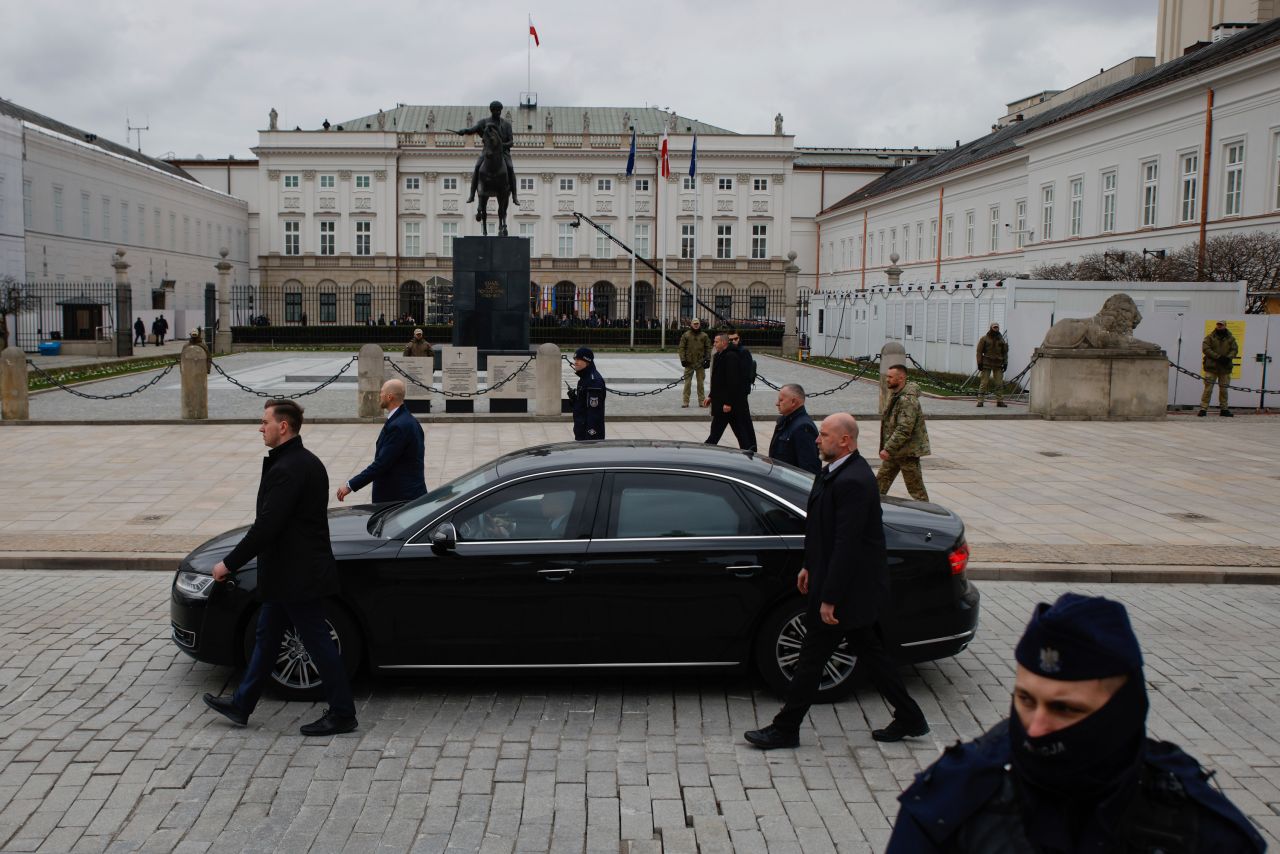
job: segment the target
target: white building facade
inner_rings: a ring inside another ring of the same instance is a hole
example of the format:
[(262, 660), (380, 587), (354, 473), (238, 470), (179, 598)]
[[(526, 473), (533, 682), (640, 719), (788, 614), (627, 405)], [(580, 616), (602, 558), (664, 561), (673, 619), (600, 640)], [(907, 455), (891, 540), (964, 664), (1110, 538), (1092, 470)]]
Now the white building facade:
[(1168, 251), (1224, 233), (1280, 230), (1280, 21), (1273, 21), (1052, 109), (919, 163), (886, 175), (827, 209), (817, 218), (828, 252), (840, 262), (819, 279), (820, 289), (859, 289), (884, 284), (895, 254), (904, 284), (1025, 275), (1038, 265), (1071, 261), (1091, 253)]
[(178, 168), (8, 102), (0, 100), (0, 255), (7, 273), (28, 282), (105, 282), (113, 280), (115, 251), (125, 250), (134, 311), (148, 322), (157, 312), (166, 312), (172, 328), (187, 315), (203, 315), (206, 283), (216, 283), (220, 248), (228, 248), (232, 282), (248, 282), (248, 206), (244, 201), (202, 185)]

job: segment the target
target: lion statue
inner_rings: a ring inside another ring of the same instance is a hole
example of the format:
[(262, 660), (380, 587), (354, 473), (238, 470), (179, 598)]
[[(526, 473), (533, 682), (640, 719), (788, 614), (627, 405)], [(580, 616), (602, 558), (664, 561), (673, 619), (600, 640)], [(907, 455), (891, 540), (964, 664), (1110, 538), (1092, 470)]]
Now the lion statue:
[(1160, 350), (1159, 345), (1134, 338), (1131, 331), (1141, 322), (1142, 317), (1134, 300), (1128, 294), (1115, 294), (1107, 298), (1099, 312), (1090, 319), (1064, 319), (1055, 323), (1047, 333), (1041, 346), (1045, 348), (1078, 349), (1105, 349)]

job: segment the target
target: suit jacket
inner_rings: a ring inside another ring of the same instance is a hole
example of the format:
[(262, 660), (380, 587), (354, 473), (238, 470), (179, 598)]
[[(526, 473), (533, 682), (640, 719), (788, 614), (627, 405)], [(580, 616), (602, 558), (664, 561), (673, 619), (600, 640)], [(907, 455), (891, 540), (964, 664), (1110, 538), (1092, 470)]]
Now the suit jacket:
[(808, 501), (805, 542), (805, 566), (810, 573), (808, 611), (816, 618), (822, 602), (835, 604), (835, 616), (841, 627), (854, 628), (873, 625), (889, 598), (889, 578), (879, 490), (874, 476), (865, 459), (855, 450), (834, 473), (817, 475)]
[(741, 364), (739, 351), (731, 345), (715, 355), (712, 360), (709, 396), (713, 415), (720, 413), (719, 407), (726, 404), (730, 405), (735, 413), (747, 404), (745, 381)]
[(818, 429), (803, 405), (788, 415), (779, 417), (770, 444), (768, 455), (773, 459), (788, 463), (816, 474), (820, 473), (821, 465), (816, 444)]
[(352, 490), (357, 491), (368, 483), (373, 482), (372, 499), (374, 503), (413, 499), (426, 493), (424, 474), (425, 440), (421, 425), (402, 404), (392, 416), (386, 419), (377, 441), (375, 457), (368, 467), (348, 481)]
[(318, 457), (303, 447), (300, 437), (296, 437), (269, 452), (263, 463), (263, 470), (257, 497), (257, 517), (240, 542), (223, 561), (233, 573), (256, 556), (258, 563), (257, 592), (264, 601), (303, 601), (330, 595), (338, 591), (337, 567), (332, 550), (327, 520), (328, 482), (326, 469)]

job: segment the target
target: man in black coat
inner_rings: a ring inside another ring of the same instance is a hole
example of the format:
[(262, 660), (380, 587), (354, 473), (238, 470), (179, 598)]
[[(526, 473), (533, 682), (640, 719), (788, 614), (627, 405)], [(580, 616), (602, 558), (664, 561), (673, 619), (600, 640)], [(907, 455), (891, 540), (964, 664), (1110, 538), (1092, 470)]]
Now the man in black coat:
[(729, 332), (718, 332), (714, 339), (709, 396), (701, 402), (703, 407), (710, 407), (712, 419), (710, 433), (706, 444), (717, 444), (727, 426), (733, 431), (741, 449), (756, 450), (754, 430), (749, 421), (745, 421), (738, 416), (747, 406), (746, 386), (738, 350), (732, 345)]
[(319, 720), (301, 727), (302, 735), (329, 735), (353, 731), (358, 726), (348, 678), (326, 619), (324, 599), (338, 592), (337, 566), (331, 547), (327, 518), (328, 477), (323, 463), (303, 446), (299, 435), (302, 424), (302, 408), (292, 400), (267, 400), (259, 429), (270, 451), (263, 463), (255, 521), (235, 548), (213, 570), (214, 581), (223, 582), (256, 556), (257, 560), (257, 591), (263, 603), (259, 613), (254, 649), (240, 685), (231, 698), (204, 694), (204, 703), (238, 725), (245, 726), (258, 701), (278, 657), (284, 633), (292, 623), (321, 677), (330, 706)]
[(779, 415), (769, 449), (770, 457), (816, 474), (820, 472), (821, 466), (816, 443), (818, 435), (817, 427), (805, 408), (805, 391), (799, 384), (787, 383), (780, 388), (776, 404)]
[(576, 389), (572, 390), (570, 396), (573, 407), (573, 426), (575, 441), (605, 440), (605, 399), (607, 388), (603, 378), (595, 366), (593, 350), (586, 347), (579, 347), (574, 354), (573, 369), (579, 378)]
[(134, 337), (134, 344), (139, 344), (145, 348), (146, 342), (146, 328), (140, 316), (138, 317), (133, 325)]
[(374, 503), (411, 500), (426, 493), (424, 474), (425, 440), (423, 429), (415, 417), (403, 406), (406, 390), (403, 380), (389, 379), (382, 385), (379, 400), (380, 408), (388, 412), (376, 444), (375, 458), (370, 465), (339, 488), (335, 496), (342, 502), (346, 496), (372, 482), (372, 499)]
[(809, 599), (804, 621), (806, 631), (784, 706), (768, 727), (746, 732), (746, 741), (761, 749), (798, 746), (798, 728), (816, 697), (825, 665), (842, 640), (848, 640), (848, 651), (895, 712), (890, 725), (872, 732), (874, 740), (890, 742), (926, 734), (930, 730), (921, 709), (910, 697), (895, 667), (884, 650), (878, 619), (889, 598), (889, 580), (879, 490), (870, 468), (857, 449), (858, 426), (851, 414), (839, 413), (822, 420), (817, 446), (826, 465), (816, 479), (808, 500), (805, 539), (805, 566), (798, 575), (797, 588)]

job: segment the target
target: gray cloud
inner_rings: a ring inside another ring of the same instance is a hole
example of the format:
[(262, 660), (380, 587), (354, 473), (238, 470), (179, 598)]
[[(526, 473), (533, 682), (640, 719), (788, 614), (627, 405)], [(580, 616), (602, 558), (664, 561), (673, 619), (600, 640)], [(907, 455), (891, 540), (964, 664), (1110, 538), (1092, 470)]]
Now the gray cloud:
[[(767, 134), (778, 111), (801, 145), (934, 146), (982, 135), (1002, 112), (1005, 102), (1048, 88), (1064, 88), (1133, 55), (1154, 52), (1155, 0), (1081, 0), (1070, 7), (1039, 0), (1018, 5), (1002, 0), (891, 5), (842, 4), (813, 10), (757, 1), (689, 4), (658, 0), (633, 9), (545, 0), (531, 10), (543, 44), (533, 50), (533, 87), (544, 105), (660, 105), (732, 130)], [(0, 96), (123, 142), (125, 113), (152, 126), (142, 143), (149, 154), (248, 156), (271, 106), (279, 109), (282, 127), (316, 127), (326, 118), (335, 123), (403, 103), (486, 103), (494, 97), (512, 101), (526, 85), (526, 13), (529, 6), (498, 0), (487, 5), (397, 0), (357, 5), (326, 0), (301, 6), (232, 0), (175, 14), (173, 3), (137, 0), (130, 4), (54, 0), (17, 7), (0, 33)]]

